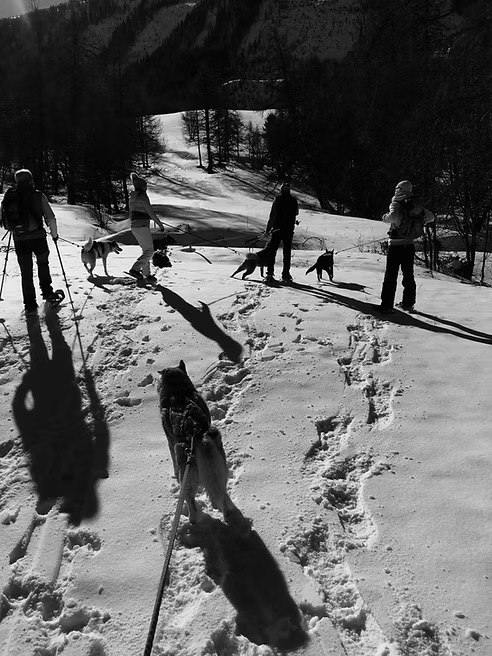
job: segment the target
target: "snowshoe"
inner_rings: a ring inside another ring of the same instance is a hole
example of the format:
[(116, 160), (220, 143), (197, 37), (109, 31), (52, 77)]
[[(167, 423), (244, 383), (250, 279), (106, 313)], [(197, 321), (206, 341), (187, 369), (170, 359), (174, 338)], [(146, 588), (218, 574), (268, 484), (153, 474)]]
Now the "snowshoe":
[(282, 276), (281, 282), (283, 283), (281, 284), (290, 284), (294, 282), (292, 276), (288, 275), (284, 275), (286, 276)]
[(269, 285), (273, 285), (277, 284), (277, 282), (273, 275), (266, 275), (264, 279), (263, 280), (264, 283)]
[(385, 315), (389, 315), (394, 314), (395, 311), (394, 311), (393, 307), (388, 307), (380, 305), (376, 306), (376, 309), (380, 314)]
[(128, 275), (137, 280), (143, 280), (144, 277), (143, 277), (142, 273), (133, 269), (128, 270), (130, 271), (124, 271), (124, 273)]
[(415, 307), (413, 306), (408, 306), (402, 304), (402, 303), (398, 303), (400, 304), (397, 304), (398, 309), (400, 309), (405, 312), (412, 314), (416, 312)]
[(48, 303), (51, 308), (57, 307), (63, 301), (65, 297), (65, 293), (62, 289), (58, 289), (45, 298), (46, 303)]
[(141, 279), (141, 282), (145, 284), (155, 284), (157, 283), (157, 279), (154, 275), (150, 274), (149, 276), (146, 276)]

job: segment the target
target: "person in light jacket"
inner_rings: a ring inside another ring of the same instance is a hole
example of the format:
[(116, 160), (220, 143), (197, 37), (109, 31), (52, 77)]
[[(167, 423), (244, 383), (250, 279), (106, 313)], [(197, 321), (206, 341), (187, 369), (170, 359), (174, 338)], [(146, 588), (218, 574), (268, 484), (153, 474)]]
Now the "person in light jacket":
[(150, 262), (154, 252), (152, 234), (150, 228), (150, 221), (151, 219), (158, 224), (161, 230), (164, 231), (164, 226), (152, 208), (147, 192), (147, 184), (146, 180), (135, 173), (131, 173), (131, 180), (135, 190), (130, 193), (129, 205), (131, 224), (131, 230), (142, 250), (142, 253), (132, 266), (129, 272), (135, 279), (151, 282), (156, 282), (155, 276), (151, 275)]
[(414, 241), (423, 235), (425, 226), (435, 220), (434, 214), (424, 207), (421, 199), (413, 194), (413, 186), (410, 181), (404, 180), (397, 184), (388, 212), (382, 217), (383, 221), (390, 224), (386, 267), (381, 296), (380, 313), (389, 314), (393, 312), (394, 301), (396, 293), (398, 273), (401, 266), (402, 274), (403, 296), (401, 306), (403, 310), (412, 312), (416, 301), (416, 285), (414, 275), (414, 264), (415, 248)]

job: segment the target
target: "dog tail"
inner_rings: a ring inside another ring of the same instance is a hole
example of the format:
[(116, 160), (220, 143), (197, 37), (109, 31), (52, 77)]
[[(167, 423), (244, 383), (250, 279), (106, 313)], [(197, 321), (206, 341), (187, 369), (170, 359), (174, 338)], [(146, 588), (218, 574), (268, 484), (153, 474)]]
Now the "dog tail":
[(84, 251), (90, 251), (91, 248), (93, 243), (93, 238), (91, 237), (90, 236), (84, 245), (83, 248)]
[(316, 268), (316, 264), (313, 265), (313, 266), (309, 268), (306, 272), (306, 275), (315, 270)]
[(227, 488), (228, 470), (220, 432), (217, 428), (212, 427), (207, 430), (202, 438), (196, 442), (195, 453), (199, 474), (200, 482), (204, 487), (214, 507), (220, 510), (224, 513), (234, 506), (227, 493)]

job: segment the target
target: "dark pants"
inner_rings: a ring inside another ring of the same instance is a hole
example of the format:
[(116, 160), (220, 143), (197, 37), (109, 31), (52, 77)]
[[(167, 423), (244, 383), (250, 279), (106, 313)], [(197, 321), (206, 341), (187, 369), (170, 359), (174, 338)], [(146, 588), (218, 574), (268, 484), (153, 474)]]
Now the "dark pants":
[(289, 231), (285, 232), (277, 229), (273, 234), (269, 244), (272, 253), (271, 256), (271, 261), (268, 267), (267, 272), (268, 275), (274, 275), (274, 267), (276, 254), (281, 242), (283, 243), (283, 265), (282, 276), (286, 276), (290, 274), (292, 244), (293, 238), (293, 232)]
[(48, 260), (49, 256), (49, 251), (46, 237), (36, 238), (38, 239), (26, 240), (15, 240), (15, 249), (21, 273), (22, 290), (24, 303), (26, 307), (31, 308), (36, 306), (36, 294), (33, 279), (33, 255), (36, 255), (39, 282), (42, 294), (44, 299), (53, 293), (52, 284)]
[(415, 248), (413, 244), (406, 245), (390, 245), (388, 249), (385, 275), (382, 289), (381, 300), (381, 306), (385, 308), (393, 308), (397, 285), (397, 280), (400, 267), (402, 272), (403, 295), (402, 304), (405, 307), (413, 307), (416, 300), (416, 285), (414, 277), (414, 264)]

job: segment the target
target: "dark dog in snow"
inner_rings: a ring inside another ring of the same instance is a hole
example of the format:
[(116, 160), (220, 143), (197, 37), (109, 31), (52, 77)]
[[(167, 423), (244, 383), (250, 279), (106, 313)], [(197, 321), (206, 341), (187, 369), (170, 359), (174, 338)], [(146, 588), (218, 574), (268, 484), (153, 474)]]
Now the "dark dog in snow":
[(242, 275), (242, 279), (244, 279), (255, 271), (256, 267), (260, 267), (260, 272), (263, 277), (264, 273), (264, 269), (270, 264), (272, 257), (272, 250), (268, 244), (265, 248), (255, 253), (247, 253), (246, 258), (240, 266), (231, 276), (231, 278), (242, 271), (246, 272)]
[(110, 253), (119, 253), (123, 250), (116, 241), (112, 241), (94, 240), (91, 238), (82, 246), (81, 256), (81, 260), (88, 272), (92, 276), (97, 260), (101, 258), (106, 276), (109, 276), (107, 269), (107, 258)]
[(197, 391), (187, 373), (185, 363), (180, 360), (179, 367), (162, 369), (158, 392), (162, 424), (168, 440), (176, 478), (181, 484), (187, 461), (187, 452), (193, 440), (194, 444), (194, 457), (187, 486), (186, 499), (190, 523), (195, 523), (199, 517), (199, 511), (195, 500), (195, 496), (199, 487), (204, 487), (214, 507), (221, 511), (226, 522), (231, 523), (240, 521), (244, 518), (227, 493), (228, 469), (220, 431), (211, 422), (210, 412), (203, 398)]
[(322, 279), (322, 272), (324, 271), (328, 274), (330, 281), (333, 281), (334, 250), (329, 251), (327, 250), (323, 254), (319, 256), (315, 264), (306, 271), (306, 275), (312, 271), (316, 270), (318, 282)]

